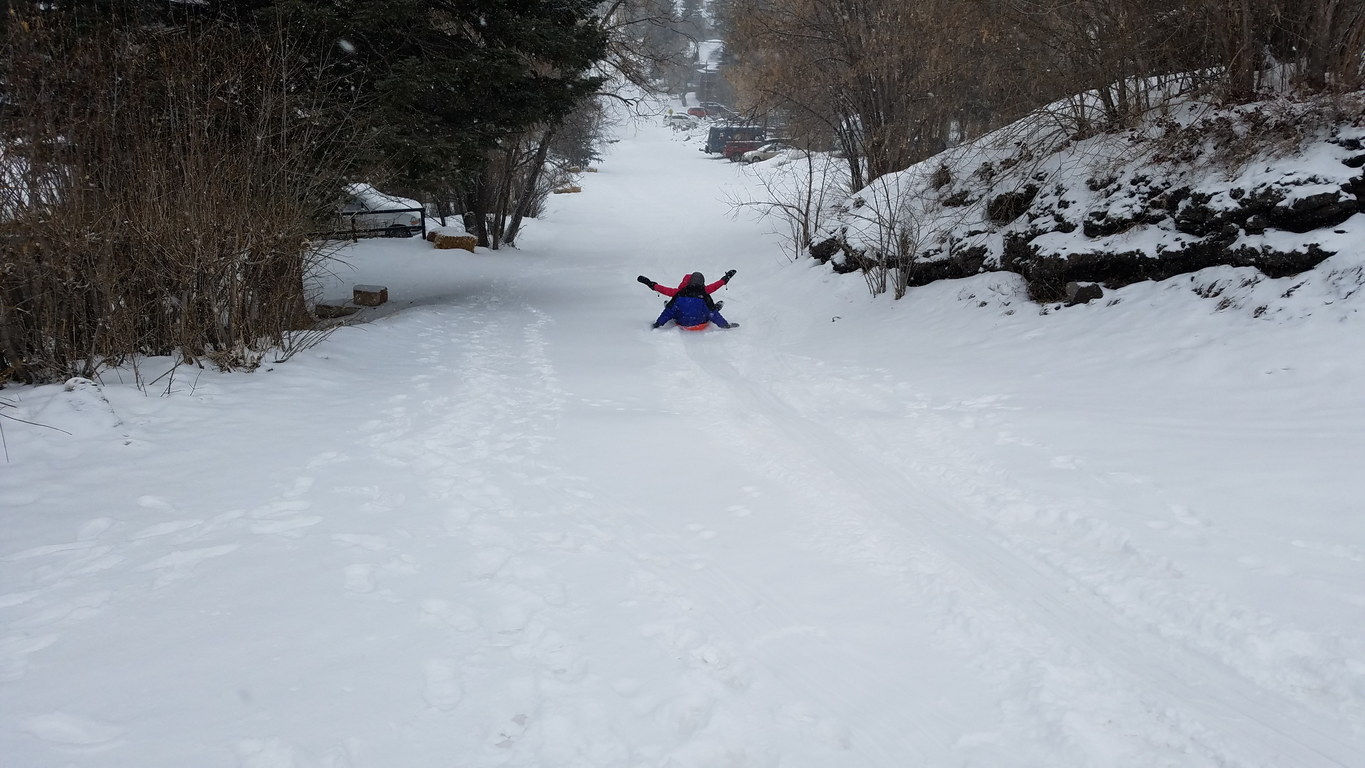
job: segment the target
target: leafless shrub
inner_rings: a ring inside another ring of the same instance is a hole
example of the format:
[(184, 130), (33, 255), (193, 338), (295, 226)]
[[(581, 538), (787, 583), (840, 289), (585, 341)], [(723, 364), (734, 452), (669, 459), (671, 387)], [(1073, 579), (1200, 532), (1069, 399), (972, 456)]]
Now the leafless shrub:
[(1184, 123), (1167, 118), (1153, 121), (1156, 131), (1150, 150), (1155, 160), (1215, 168), (1229, 175), (1235, 174), (1256, 157), (1289, 156), (1301, 150), (1305, 143), (1314, 139), (1316, 130), (1328, 126), (1365, 125), (1365, 92), (1339, 93), (1326, 92), (1284, 96), (1261, 103), (1207, 111)]
[(864, 250), (861, 271), (873, 296), (891, 291), (894, 298), (901, 299), (908, 289), (911, 267), (919, 257), (925, 234), (921, 222), (912, 215), (910, 201), (919, 198), (917, 191), (903, 188), (903, 176), (887, 176), (872, 183), (861, 194), (872, 198), (850, 215), (852, 219), (861, 221), (863, 231), (872, 233), (873, 240)]
[(731, 200), (733, 207), (756, 209), (775, 222), (777, 233), (784, 236), (784, 244), (792, 260), (799, 258), (810, 246), (836, 201), (845, 199), (847, 194), (847, 175), (837, 161), (824, 153), (802, 152), (777, 170), (760, 174), (758, 178), (766, 193), (763, 200)]
[(186, 361), (229, 368), (251, 367), (262, 349), (280, 343), (288, 331), (308, 326), (303, 276), (321, 253), (308, 237), (325, 217), (335, 188), (327, 171), (340, 144), (327, 86), (309, 72), (284, 38), (246, 34), (229, 27), (73, 29), (61, 14), (34, 13), (21, 24), (9, 23), (3, 53), (6, 90), (0, 167), (0, 380), (46, 381), (71, 375), (94, 376), (100, 368), (140, 355), (177, 355)]

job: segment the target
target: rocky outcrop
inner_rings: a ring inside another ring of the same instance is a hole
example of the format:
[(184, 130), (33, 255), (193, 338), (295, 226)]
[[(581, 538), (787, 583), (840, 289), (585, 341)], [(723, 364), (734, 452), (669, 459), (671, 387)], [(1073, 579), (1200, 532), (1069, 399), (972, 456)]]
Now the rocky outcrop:
[(1002, 269), (1022, 275), (1029, 288), (1030, 297), (1039, 302), (1067, 301), (1066, 284), (1074, 282), (1094, 282), (1111, 289), (1147, 280), (1161, 280), (1215, 266), (1252, 266), (1271, 277), (1282, 277), (1309, 270), (1334, 254), (1310, 243), (1301, 249), (1285, 250), (1270, 248), (1230, 247), (1216, 239), (1192, 242), (1185, 248), (1164, 251), (1158, 259), (1139, 251), (1115, 252), (1085, 252), (1062, 255), (1043, 255), (1026, 238), (1014, 236), (1006, 239)]
[(986, 216), (989, 221), (998, 225), (1007, 224), (1017, 219), (1027, 211), (1039, 192), (1039, 187), (1030, 184), (1019, 190), (998, 195), (990, 199), (986, 206)]
[[(1069, 282), (1111, 289), (1146, 280), (1160, 280), (1214, 266), (1252, 267), (1273, 278), (1310, 270), (1334, 254), (1320, 242), (1341, 241), (1342, 225), (1365, 210), (1365, 113), (1338, 126), (1324, 125), (1310, 106), (1297, 116), (1306, 122), (1266, 138), (1256, 133), (1267, 124), (1254, 107), (1229, 108), (1227, 115), (1178, 121), (1170, 117), (1127, 132), (1065, 142), (1050, 150), (996, 141), (936, 157), (897, 175), (894, 185), (905, 196), (893, 207), (868, 213), (886, 193), (854, 195), (847, 216), (809, 248), (812, 256), (842, 272), (892, 267), (908, 287), (1000, 269), (1023, 276), (1037, 302), (1076, 301), (1066, 293)], [(868, 221), (891, 221), (914, 235), (913, 257), (904, 259), (906, 237), (897, 238), (867, 226)], [(893, 255), (878, 253), (888, 241), (902, 244)]]
[[(1250, 266), (1274, 278), (1309, 270), (1333, 254), (1310, 242), (1290, 247), (1272, 245), (1270, 239), (1254, 243), (1247, 238), (1275, 231), (1303, 234), (1336, 227), (1364, 209), (1355, 189), (1365, 187), (1359, 176), (1344, 184), (1326, 184), (1320, 179), (1309, 177), (1288, 182), (1276, 181), (1249, 188), (1235, 187), (1220, 193), (1194, 191), (1187, 187), (1170, 188), (1144, 183), (1111, 191), (1106, 206), (1089, 210), (1081, 221), (1081, 237), (1069, 240), (1070, 252), (1061, 253), (1055, 245), (1045, 248), (1034, 245), (1048, 235), (1073, 233), (1062, 210), (1047, 208), (1030, 211), (1031, 227), (1005, 235), (999, 267), (1025, 276), (1032, 297), (1040, 303), (1065, 299), (1063, 288), (1067, 282), (1098, 282), (1112, 289), (1143, 280), (1160, 280), (1214, 266)], [(1160, 241), (1149, 249), (1119, 249), (1124, 235), (1142, 232)]]

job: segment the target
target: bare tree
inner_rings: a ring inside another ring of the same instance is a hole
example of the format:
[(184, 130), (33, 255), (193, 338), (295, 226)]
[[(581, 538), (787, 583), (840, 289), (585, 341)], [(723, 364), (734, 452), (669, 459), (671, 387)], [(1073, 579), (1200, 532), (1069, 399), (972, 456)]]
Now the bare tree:
[(694, 16), (680, 14), (672, 0), (613, 0), (602, 13), (602, 26), (608, 33), (608, 53), (605, 66), (636, 87), (652, 92), (662, 90), (679, 94), (685, 89), (695, 61), (695, 48), (700, 30)]
[(736, 0), (733, 41), (741, 92), (756, 110), (781, 110), (793, 116), (793, 124), (806, 145), (836, 144), (849, 159), (851, 183), (858, 186), (942, 150), (971, 132), (988, 129), (1023, 112), (1028, 74), (1021, 42), (991, 3), (936, 0), (908, 3), (891, 0)]
[(333, 153), (347, 149), (337, 133), (334, 94), (304, 66), (286, 37), (248, 36), (234, 28), (214, 25), (192, 28), (138, 27), (76, 29), (65, 15), (38, 12), (6, 27), (2, 60), (6, 89), (0, 214), (0, 379), (42, 380), (74, 374), (93, 375), (101, 366), (137, 355), (178, 355), (186, 361), (205, 359), (224, 367), (252, 364), (262, 351), (308, 323), (303, 278), (319, 252), (309, 239), (334, 200)]

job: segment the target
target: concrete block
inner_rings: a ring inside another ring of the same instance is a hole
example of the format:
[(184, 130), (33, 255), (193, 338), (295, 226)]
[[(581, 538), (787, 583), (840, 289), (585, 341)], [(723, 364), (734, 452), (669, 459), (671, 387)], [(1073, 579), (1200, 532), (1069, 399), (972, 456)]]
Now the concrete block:
[(353, 302), (358, 305), (371, 307), (382, 305), (388, 301), (388, 292), (386, 286), (372, 285), (354, 285), (353, 290)]

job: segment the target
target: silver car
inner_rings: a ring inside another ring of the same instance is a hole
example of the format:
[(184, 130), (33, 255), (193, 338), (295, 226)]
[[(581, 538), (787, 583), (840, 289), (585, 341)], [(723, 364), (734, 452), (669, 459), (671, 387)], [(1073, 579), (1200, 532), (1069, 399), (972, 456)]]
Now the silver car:
[(740, 162), (747, 163), (761, 162), (772, 158), (788, 150), (793, 149), (790, 145), (783, 142), (770, 142), (753, 150), (747, 151), (740, 156)]
[(343, 230), (359, 234), (380, 235), (388, 237), (407, 237), (422, 232), (423, 216), (422, 207), (419, 202), (383, 193), (368, 184), (358, 183), (347, 185), (344, 197), (338, 209)]

